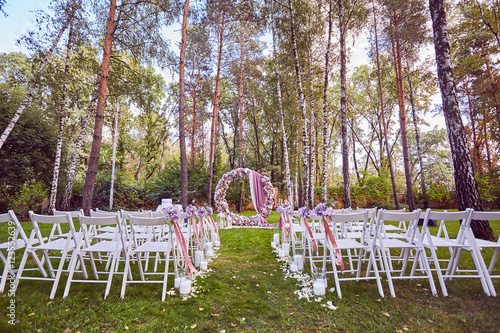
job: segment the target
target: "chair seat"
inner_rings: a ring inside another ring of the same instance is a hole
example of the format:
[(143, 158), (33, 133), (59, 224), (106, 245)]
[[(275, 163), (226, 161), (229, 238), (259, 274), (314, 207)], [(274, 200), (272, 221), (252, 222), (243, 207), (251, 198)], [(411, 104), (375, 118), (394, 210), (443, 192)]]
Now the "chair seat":
[(485, 247), (492, 248), (500, 248), (500, 244), (499, 242), (495, 242), (481, 239), (477, 238), (475, 240), (479, 248)]
[(385, 224), (387, 225), (384, 225), (385, 230), (388, 231), (401, 231), (403, 232), (404, 230), (396, 226), (389, 224)]
[[(98, 243), (97, 243), (86, 248), (83, 248), (82, 251), (93, 252), (112, 252), (115, 250), (117, 241), (103, 241)], [(121, 249), (122, 248), (120, 244), (119, 249)]]
[[(62, 239), (62, 238), (35, 247), (34, 249), (37, 250), (64, 250), (66, 245), (67, 239)], [(75, 246), (74, 242), (70, 242), (69, 247), (68, 245), (68, 250), (72, 250), (76, 247)]]
[(333, 250), (334, 249), (361, 249), (366, 248), (366, 246), (352, 239), (337, 239), (335, 241), (337, 245), (336, 247), (331, 246)]
[[(455, 239), (451, 239), (441, 238), (433, 236), (432, 240), (434, 247), (458, 247), (467, 248), (470, 247), (466, 244), (458, 244)], [(423, 244), (424, 246), (428, 247), (430, 246), (428, 240), (424, 237)]]
[[(391, 238), (385, 238), (383, 242), (385, 248), (416, 248), (419, 246), (418, 245), (406, 242), (399, 239)], [(376, 246), (380, 248), (380, 243), (378, 239), (376, 241)]]
[[(25, 247), (26, 245), (26, 243), (21, 239), (17, 239), (15, 242), (14, 246), (14, 250), (20, 249)], [(0, 244), (0, 249), (12, 249), (11, 242), (5, 242)]]
[(168, 246), (168, 242), (145, 242), (145, 243), (141, 245), (132, 252), (137, 252), (166, 252), (169, 250)]

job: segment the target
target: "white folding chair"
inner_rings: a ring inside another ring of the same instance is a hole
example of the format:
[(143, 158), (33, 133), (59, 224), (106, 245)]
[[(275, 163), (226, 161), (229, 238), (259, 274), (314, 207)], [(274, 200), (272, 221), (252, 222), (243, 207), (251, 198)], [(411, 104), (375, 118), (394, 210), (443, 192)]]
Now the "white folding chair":
[[(375, 248), (382, 263), (383, 271), (387, 277), (391, 296), (395, 298), (395, 293), (393, 279), (428, 279), (433, 295), (438, 295), (425, 250), (419, 238), (418, 226), (418, 222), (420, 215), (420, 209), (411, 212), (400, 212), (381, 210), (378, 212), (375, 229), (376, 234), (375, 239)], [(408, 232), (404, 239), (391, 237), (389, 233), (384, 232), (384, 226), (386, 222), (403, 222), (407, 227)], [(392, 256), (391, 251), (395, 249), (399, 249), (401, 254)], [(411, 273), (407, 274), (408, 262), (412, 261)], [(395, 260), (401, 264), (401, 268), (395, 268)], [(423, 273), (417, 275), (417, 264), (420, 268), (418, 272)], [(414, 253), (410, 259), (410, 252)]]
[[(68, 294), (72, 283), (106, 283), (106, 288), (104, 298), (106, 298), (109, 293), (112, 282), (113, 275), (118, 273), (118, 266), (121, 256), (125, 257), (126, 245), (122, 228), (122, 224), (118, 215), (98, 217), (90, 217), (79, 215), (79, 220), (81, 228), (81, 233), (78, 238), (78, 244), (70, 263), (70, 270), (63, 297), (64, 299)], [(113, 240), (107, 240), (97, 241), (94, 234), (88, 231), (98, 227), (105, 227), (108, 226), (113, 227), (115, 231)], [(84, 273), (84, 279), (75, 278), (75, 271), (77, 263), (76, 257), (82, 258), (82, 269), (86, 273), (86, 262), (89, 262), (95, 279), (90, 279)], [(94, 254), (104, 254), (108, 256), (108, 261), (104, 270), (99, 269), (94, 258)], [(99, 279), (100, 273), (109, 276), (106, 280)]]
[[(435, 268), (441, 287), (444, 296), (448, 296), (445, 280), (450, 280), (454, 278), (479, 278), (483, 287), (484, 292), (488, 295), (492, 295), (489, 288), (487, 278), (484, 273), (484, 262), (482, 265), (480, 259), (475, 254), (468, 242), (471, 237), (467, 230), (470, 228), (470, 221), (471, 208), (464, 211), (454, 212), (439, 212), (428, 209), (425, 216), (420, 237), (423, 246), (430, 250), (431, 254), (429, 261), (434, 264)], [(429, 219), (439, 220), (445, 224), (451, 221), (461, 221), (460, 229), (456, 238), (446, 238), (433, 236), (430, 232), (428, 225)], [(451, 268), (455, 264), (455, 260), (459, 260), (461, 256), (457, 254), (464, 250), (471, 251), (472, 257), (476, 268), (452, 272)], [(441, 251), (437, 252), (441, 248), (447, 248), (452, 250), (451, 254), (445, 254)]]
[[(15, 286), (16, 290), (20, 280), (37, 280), (54, 281), (50, 295), (50, 299), (54, 298), (56, 293), (58, 284), (63, 271), (65, 264), (70, 252), (74, 252), (77, 242), (75, 235), (75, 230), (71, 216), (69, 214), (63, 215), (44, 215), (36, 214), (30, 211), (29, 214), (33, 227), (23, 256), (15, 280)], [(40, 229), (39, 224), (51, 224), (52, 226), (58, 224), (69, 229), (65, 237), (45, 237), (42, 232), (44, 228)], [(27, 259), (29, 254), (32, 255), (42, 276), (23, 276)], [(38, 259), (37, 251), (41, 252), (43, 260)], [(48, 277), (43, 265), (46, 265), (50, 276)], [(53, 268), (59, 259), (57, 269)], [(62, 253), (59, 257), (54, 254), (58, 252)]]
[[(484, 279), (490, 290), (490, 295), (496, 297), (496, 292), (491, 278), (500, 278), (500, 275), (494, 275), (494, 270), (500, 250), (500, 238), (495, 242), (476, 238), (470, 226), (473, 220), (492, 221), (500, 221), (500, 212), (494, 212), (472, 211), (468, 223), (463, 225), (465, 229), (466, 240), (470, 248), (471, 253), (475, 259), (481, 266), (483, 271)], [(454, 276), (462, 272), (466, 272), (469, 270), (460, 269), (458, 267), (462, 250), (460, 249), (454, 253), (452, 262), (450, 263), (447, 271), (447, 275)], [(482, 249), (488, 248), (493, 250), (489, 265), (487, 267), (484, 259), (484, 255)]]
[(0, 259), (4, 266), (0, 284), (0, 294), (4, 291), (9, 273), (13, 278), (17, 271), (14, 267), (16, 250), (25, 248), (28, 242), (28, 238), (23, 229), (15, 214), (11, 209), (8, 213), (0, 214), (0, 223), (8, 223), (7, 234), (7, 242), (0, 243)]
[[(130, 217), (131, 233), (131, 240), (126, 251), (125, 272), (123, 279), (121, 293), (121, 298), (124, 298), (126, 285), (133, 283), (162, 283), (162, 301), (165, 301), (171, 251), (173, 251), (171, 230), (165, 232), (162, 228), (169, 229), (167, 225), (164, 217), (137, 217), (133, 215)], [(155, 268), (159, 260), (159, 255), (163, 254), (165, 257), (165, 267), (164, 271), (160, 273), (156, 273), (156, 267), (154, 272), (150, 273), (145, 272), (146, 263), (149, 259), (148, 255), (143, 254), (156, 253)], [(131, 270), (131, 260), (135, 260), (138, 265), (140, 276), (140, 280), (136, 280), (127, 276), (133, 276)], [(148, 236), (146, 241), (140, 243), (136, 237), (138, 233), (135, 227), (140, 227)], [(159, 275), (164, 278), (161, 280), (153, 280), (144, 278), (152, 275)]]
[[(331, 226), (333, 241), (328, 235), (326, 229), (325, 236), (326, 247), (325, 258), (328, 256), (332, 266), (338, 297), (342, 298), (340, 282), (343, 281), (376, 280), (377, 285), (380, 296), (384, 298), (384, 294), (378, 269), (375, 259), (375, 254), (373, 250), (373, 241), (370, 236), (368, 230), (368, 211), (352, 211), (350, 212), (333, 214), (326, 218)], [(360, 240), (353, 238), (343, 238), (335, 237), (335, 230), (345, 230), (347, 225), (352, 225), (354, 224), (360, 224), (362, 228), (362, 234)], [(336, 263), (337, 259), (337, 254), (341, 254), (342, 251), (348, 255), (348, 260), (343, 260), (345, 267), (341, 273)], [(368, 255), (366, 273), (362, 277), (361, 272), (365, 255)], [(356, 258), (352, 259), (351, 251), (354, 251)], [(356, 275), (344, 277), (344, 274)], [(373, 269), (373, 276), (371, 274)]]

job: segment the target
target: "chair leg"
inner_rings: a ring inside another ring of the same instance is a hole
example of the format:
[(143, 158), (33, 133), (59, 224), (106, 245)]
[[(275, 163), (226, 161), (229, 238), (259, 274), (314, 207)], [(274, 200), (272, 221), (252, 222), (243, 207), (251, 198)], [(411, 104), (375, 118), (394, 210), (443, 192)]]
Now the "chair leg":
[(448, 296), (447, 289), (445, 285), (439, 262), (435, 249), (432, 247), (430, 247), (431, 254), (435, 267), (436, 271), (443, 295), (444, 297)]

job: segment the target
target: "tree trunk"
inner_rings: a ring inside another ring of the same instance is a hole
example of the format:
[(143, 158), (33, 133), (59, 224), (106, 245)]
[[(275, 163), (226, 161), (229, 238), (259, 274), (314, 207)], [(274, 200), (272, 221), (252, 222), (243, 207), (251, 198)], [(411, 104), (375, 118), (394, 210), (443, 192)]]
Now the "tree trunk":
[(259, 173), (262, 173), (262, 168), (263, 168), (261, 155), (260, 152), (260, 144), (258, 126), (256, 121), (255, 110), (255, 102), (252, 98), (252, 107), (253, 125), (255, 134), (256, 144), (256, 150), (257, 158), (259, 169)]
[(113, 204), (114, 184), (115, 172), (116, 150), (116, 145), (118, 137), (118, 130), (119, 108), (119, 98), (117, 95), (116, 106), (116, 111), (114, 124), (113, 137), (113, 145), (112, 166), (111, 182), (110, 189), (109, 210), (113, 210)]
[(342, 152), (342, 165), (344, 188), (344, 200), (343, 204), (345, 209), (351, 207), (351, 194), (350, 185), (349, 162), (347, 124), (347, 110), (346, 87), (346, 73), (347, 69), (346, 62), (346, 34), (344, 22), (344, 15), (343, 0), (338, 0), (339, 12), (340, 50), (340, 60), (341, 96), (340, 102), (341, 124)]
[(408, 64), (408, 72), (407, 79), (409, 86), (409, 94), (410, 102), (412, 109), (412, 113), (413, 121), (415, 132), (417, 149), (417, 153), (421, 171), (421, 178), (420, 176), (421, 181), (422, 193), (424, 201), (424, 209), (427, 209), (429, 206), (429, 199), (427, 189), (426, 177), (421, 148), (420, 139), (420, 133), (417, 121), (417, 113), (414, 101), (413, 94), (412, 83), (410, 75), (410, 69)]
[(310, 109), (309, 144), (309, 182), (308, 186), (309, 192), (309, 201), (312, 209), (315, 203), (314, 197), (315, 173), (316, 158), (315, 157), (316, 137), (315, 133), (316, 131), (315, 125), (316, 125), (314, 108), (313, 91), (313, 81), (311, 65), (311, 52), (309, 48), (308, 53), (308, 68), (310, 88), (309, 99), (310, 97)]
[(82, 146), (87, 127), (96, 102), (100, 85), (100, 79), (101, 75), (99, 74), (94, 86), (94, 90), (92, 94), (92, 98), (89, 103), (85, 116), (82, 122), (79, 135), (75, 144), (75, 149), (73, 153), (71, 162), (68, 173), (67, 178), (64, 195), (61, 206), (61, 210), (69, 210), (69, 206), (71, 198), (73, 184), (80, 150)]
[(79, 1), (73, 5), (72, 13), (63, 24), (58, 34), (54, 40), (50, 48), (42, 60), (29, 86), (25, 97), (21, 104), (6, 128), (0, 138), (0, 150), (8, 137), (10, 133), (14, 128), (18, 120), (26, 108), (29, 104), (33, 95), (33, 92), (42, 72), (65, 30), (67, 29), (74, 16), (77, 9), (80, 8), (81, 0), (77, 0)]
[[(482, 169), (482, 160), (480, 154), (480, 146), (479, 142), (477, 138), (475, 124), (476, 120), (475, 113), (474, 109), (472, 107), (472, 103), (470, 97), (470, 91), (468, 85), (466, 88), (466, 92), (468, 100), (469, 112), (471, 129), (472, 133), (472, 152), (471, 156), (473, 163), (479, 171), (480, 173)], [(483, 105), (484, 107), (484, 102)]]
[(93, 139), (84, 188), (82, 207), (86, 215), (89, 215), (92, 207), (92, 202), (95, 182), (96, 178), (102, 135), (102, 131), (104, 119), (104, 110), (106, 102), (106, 96), (108, 79), (114, 29), (114, 22), (116, 7), (116, 0), (110, 0), (109, 12), (107, 22), (106, 35), (105, 35), (103, 56), (101, 66), (101, 73), (99, 93), (97, 103)]
[(197, 65), (198, 72), (196, 84), (194, 86), (193, 84), (192, 95), (193, 102), (192, 115), (192, 120), (191, 141), (191, 161), (194, 162), (197, 160), (195, 147), (196, 135), (197, 126), (198, 126), (196, 118), (196, 98), (197, 86), (199, 85), (201, 78), (201, 73), (199, 65)]
[(395, 205), (395, 209), (399, 209), (399, 203), (398, 199), (393, 168), (392, 163), (391, 153), (388, 139), (387, 126), (385, 115), (383, 93), (381, 75), (380, 65), (380, 61), (378, 43), (378, 39), (376, 17), (376, 13), (374, 4), (373, 0), (372, 0), (372, 4), (374, 16), (375, 43), (376, 56), (377, 62), (377, 70), (378, 82), (379, 94), (381, 109), (381, 113), (383, 128), (384, 138), (386, 150), (389, 169), (390, 170), (391, 182), (393, 193), (393, 197)]
[(295, 64), (296, 79), (298, 94), (299, 92), (299, 102), (301, 111), (302, 121), (302, 140), (303, 144), (302, 151), (303, 177), (302, 181), (303, 183), (303, 187), (301, 192), (303, 195), (303, 205), (308, 206), (307, 202), (308, 184), (308, 150), (307, 129), (307, 125), (306, 104), (304, 92), (302, 85), (302, 81), (300, 69), (299, 57), (297, 48), (297, 44), (295, 30), (294, 13), (293, 11), (292, 0), (289, 0), (290, 22), (291, 34)]
[[(483, 210), (470, 153), (458, 103), (456, 89), (451, 66), (451, 59), (447, 28), (446, 17), (443, 0), (429, 0), (429, 5), (433, 26), (435, 51), (438, 76), (443, 104), (443, 111), (448, 132), (454, 168), (455, 182), (458, 207), (461, 210), (468, 208), (480, 211)], [(492, 229), (487, 221), (472, 221), (471, 226), (475, 236), (482, 239), (494, 240), (494, 237)]]
[(219, 31), (218, 52), (216, 83), (214, 95), (213, 110), (212, 118), (211, 135), (210, 147), (209, 162), (208, 186), (207, 197), (207, 203), (210, 207), (212, 204), (212, 187), (214, 168), (215, 157), (216, 153), (217, 137), (218, 111), (219, 90), (220, 84), (220, 76), (221, 62), (223, 43), (223, 38), (225, 22), (225, 9), (223, 6), (221, 16), (221, 23)]
[[(243, 82), (243, 68), (244, 52), (243, 48), (244, 46), (242, 36), (241, 38), (241, 34), (239, 39), (240, 47), (240, 73), (239, 96), (239, 140), (239, 144), (238, 167), (242, 168), (242, 160), (243, 138), (243, 109), (244, 105)], [(243, 200), (243, 182), (240, 182), (239, 201), (238, 211), (240, 214), (242, 210)]]
[(185, 0), (183, 11), (182, 32), (179, 69), (179, 134), (180, 156), (181, 178), (181, 202), (183, 209), (186, 209), (188, 202), (188, 176), (186, 150), (185, 133), (185, 80), (184, 74), (185, 68), (185, 56), (187, 40), (187, 25), (189, 6), (189, 0)]
[(284, 123), (284, 114), (282, 102), (282, 97), (280, 84), (279, 67), (277, 52), (275, 32), (274, 7), (274, 1), (272, 0), (271, 3), (272, 9), (271, 11), (273, 43), (273, 52), (275, 63), (275, 70), (277, 94), (278, 103), (280, 115), (280, 123), (282, 135), (283, 149), (283, 157), (285, 165), (285, 172), (288, 200), (289, 205), (294, 206), (294, 202), (293, 187), (291, 180), (289, 159), (287, 143), (287, 140)]
[(327, 48), (325, 54), (324, 84), (323, 89), (323, 126), (322, 155), (321, 184), (322, 191), (321, 192), (321, 202), (326, 203), (328, 199), (327, 196), (327, 182), (328, 148), (328, 121), (327, 110), (328, 106), (327, 101), (328, 84), (329, 74), (329, 61), (331, 44), (332, 30), (333, 25), (332, 14), (332, 0), (329, 1), (328, 22), (328, 31)]
[(52, 214), (56, 207), (57, 191), (59, 177), (61, 157), (63, 136), (64, 126), (64, 121), (66, 110), (67, 84), (68, 84), (71, 53), (71, 45), (73, 29), (73, 20), (71, 19), (66, 50), (66, 60), (64, 74), (64, 79), (63, 84), (61, 90), (62, 91), (61, 102), (60, 108), (58, 116), (59, 118), (58, 135), (53, 175), (50, 198), (49, 203), (49, 214)]
[(392, 38), (392, 46), (396, 76), (398, 97), (399, 113), (401, 133), (401, 137), (403, 156), (407, 193), (406, 192), (407, 203), (409, 207), (409, 211), (413, 211), (415, 208), (415, 203), (413, 191), (411, 172), (409, 162), (409, 157), (407, 137), (406, 115), (404, 91), (401, 55), (401, 51), (398, 28), (399, 30), (397, 8), (394, 8), (394, 30)]

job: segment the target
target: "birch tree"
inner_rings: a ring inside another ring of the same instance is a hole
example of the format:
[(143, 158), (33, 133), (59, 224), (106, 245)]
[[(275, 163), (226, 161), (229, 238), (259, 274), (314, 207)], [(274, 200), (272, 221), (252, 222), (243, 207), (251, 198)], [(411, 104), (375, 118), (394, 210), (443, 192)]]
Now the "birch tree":
[(60, 40), (60, 39), (68, 27), (77, 10), (81, 5), (81, 0), (75, 3), (73, 0), (70, 0), (73, 5), (70, 6), (71, 10), (70, 14), (62, 24), (60, 29), (53, 42), (51, 46), (40, 63), (38, 68), (32, 81), (29, 86), (25, 97), (21, 104), (8, 125), (5, 129), (3, 133), (0, 138), (0, 149), (1, 149), (5, 141), (15, 126), (18, 120), (21, 116), (23, 112), (29, 104), (33, 96), (33, 93), (41, 74), (45, 67), (51, 55), (52, 55)]
[(71, 19), (66, 50), (66, 54), (64, 74), (64, 80), (61, 88), (62, 92), (61, 100), (60, 105), (60, 109), (58, 113), (58, 136), (54, 166), (53, 177), (50, 195), (49, 204), (49, 212), (52, 213), (56, 207), (57, 192), (57, 188), (59, 179), (59, 171), (60, 167), (61, 157), (63, 138), (64, 122), (66, 110), (66, 104), (67, 88), (69, 77), (69, 73), (71, 53), (73, 29), (73, 19)]
[[(443, 0), (429, 0), (429, 7), (432, 20), (434, 43), (438, 77), (443, 105), (443, 111), (449, 138), (454, 168), (455, 184), (459, 211), (468, 208), (481, 211), (483, 207), (480, 197), (476, 180), (470, 152), (468, 146), (465, 132), (458, 103), (456, 89), (451, 64), (450, 48), (448, 38), (447, 23)], [(479, 238), (493, 240), (494, 236), (491, 227), (487, 221), (472, 221), (471, 226), (475, 236)]]

